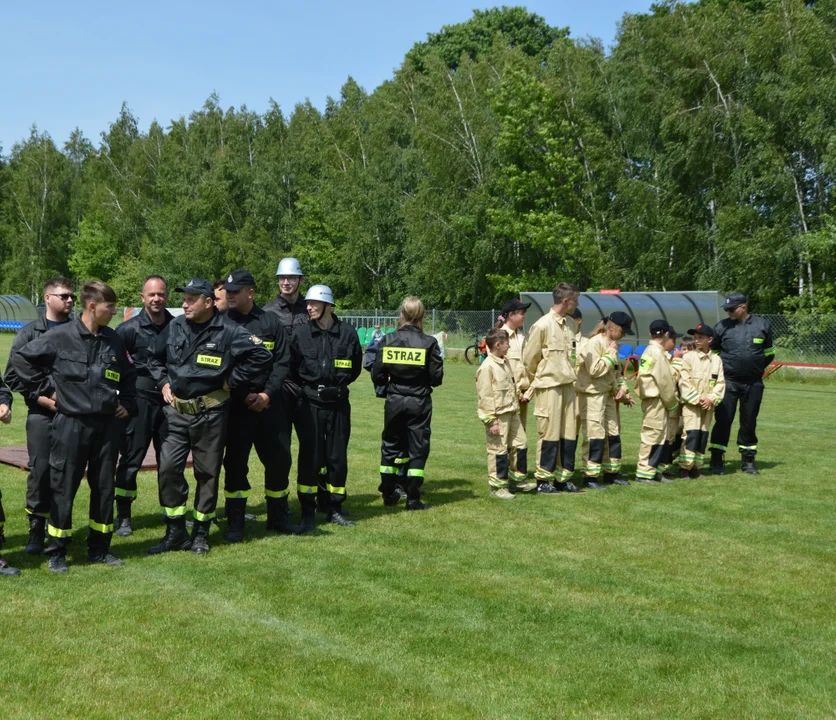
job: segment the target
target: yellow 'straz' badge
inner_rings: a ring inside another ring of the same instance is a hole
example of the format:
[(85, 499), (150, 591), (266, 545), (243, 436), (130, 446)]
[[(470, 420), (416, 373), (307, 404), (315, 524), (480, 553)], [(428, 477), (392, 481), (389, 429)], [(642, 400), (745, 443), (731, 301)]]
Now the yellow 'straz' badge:
[(110, 369), (105, 369), (105, 379), (110, 380), (117, 382), (121, 381), (120, 380), (121, 376), (120, 372), (115, 371)]
[(645, 374), (649, 373), (653, 365), (654, 360), (650, 357), (643, 356), (640, 362), (640, 366), (639, 370), (640, 374)]
[(352, 359), (334, 359), (334, 366), (337, 368), (348, 369), (352, 369)]
[(275, 348), (275, 341), (270, 341), (266, 340), (262, 342), (266, 348), (272, 352)]
[(382, 362), (388, 364), (397, 364), (423, 366), (426, 360), (426, 350), (422, 348), (411, 348), (383, 347)]
[(196, 359), (197, 364), (211, 366), (216, 367), (220, 367), (222, 363), (222, 357), (209, 355), (199, 354)]

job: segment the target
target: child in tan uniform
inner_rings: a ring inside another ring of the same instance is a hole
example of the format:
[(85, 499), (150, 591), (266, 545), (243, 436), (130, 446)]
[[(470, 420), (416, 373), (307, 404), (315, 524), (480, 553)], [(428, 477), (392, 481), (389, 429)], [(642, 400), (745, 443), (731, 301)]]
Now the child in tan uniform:
[(678, 401), (673, 372), (667, 353), (674, 348), (676, 333), (665, 320), (655, 320), (650, 325), (651, 340), (641, 357), (638, 378), (635, 385), (635, 389), (642, 402), (643, 417), (640, 448), (635, 480), (639, 482), (662, 482), (662, 475), (656, 471), (659, 466), (667, 457), (669, 446), (667, 441), (669, 412), (678, 408)]
[[(526, 336), (523, 329), (526, 311), (532, 303), (523, 303), (515, 298), (505, 303), (500, 313), (501, 327), (508, 335), (509, 345), (506, 360), (510, 365), (516, 385), (517, 395), (520, 405), (519, 414), (523, 432), (525, 435), (529, 398), (526, 393), (530, 385), (528, 374), (522, 360), (526, 342)], [(528, 471), (527, 460), (527, 446), (517, 448), (517, 466), (519, 474), (526, 476)]]
[(519, 416), (519, 403), (513, 373), (506, 357), (509, 346), (508, 334), (502, 329), (495, 328), (488, 332), (486, 340), (488, 355), (477, 371), (476, 379), (478, 402), (478, 415), (486, 430), (488, 472), (491, 497), (502, 499), (515, 499), (512, 490), (525, 492), (537, 489), (536, 483), (524, 483), (525, 476), (518, 471), (517, 459), (518, 449), (526, 446), (526, 439)]
[(710, 343), (713, 337), (713, 329), (707, 325), (701, 324), (689, 331), (694, 337), (696, 349), (683, 355), (679, 383), (680, 394), (683, 402), (683, 432), (684, 448), (679, 457), (680, 477), (694, 479), (703, 477), (700, 472), (708, 442), (710, 428), (714, 413), (714, 408), (722, 401), (725, 394), (725, 384), (722, 362), (719, 357), (710, 351)]

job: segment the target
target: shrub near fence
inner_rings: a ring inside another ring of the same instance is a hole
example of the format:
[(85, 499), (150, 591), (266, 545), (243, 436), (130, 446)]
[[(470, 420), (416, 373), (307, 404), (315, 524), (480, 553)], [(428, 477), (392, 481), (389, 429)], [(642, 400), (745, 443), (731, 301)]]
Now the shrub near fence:
[[(836, 315), (799, 315), (762, 315), (772, 324), (777, 361), (818, 364), (836, 364)], [(498, 310), (468, 311), (431, 309), (426, 312), (424, 329), (428, 334), (447, 333), (446, 348), (455, 351), (462, 351), (478, 339), (482, 339), (495, 324)], [(384, 329), (397, 326), (398, 309), (347, 309), (337, 312), (340, 317), (357, 327), (372, 327), (379, 322)]]

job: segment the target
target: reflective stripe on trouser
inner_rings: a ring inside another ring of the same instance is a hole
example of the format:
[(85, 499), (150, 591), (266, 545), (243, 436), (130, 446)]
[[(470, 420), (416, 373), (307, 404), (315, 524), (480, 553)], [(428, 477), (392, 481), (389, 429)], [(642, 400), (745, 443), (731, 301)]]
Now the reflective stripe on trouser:
[(680, 467), (687, 470), (693, 468), (700, 468), (704, 461), (708, 443), (709, 430), (715, 409), (704, 410), (700, 406), (686, 405), (682, 409), (684, 446), (680, 454), (678, 461)]
[[(406, 475), (400, 480), (404, 485), (409, 499), (421, 499), (420, 489), (424, 479), (423, 471), (426, 465), (430, 450), (432, 410), (432, 399), (430, 395), (419, 397), (391, 393), (386, 397), (384, 411), (384, 426), (381, 438), (381, 467), (395, 467), (398, 472), (394, 474), (381, 472), (381, 491), (385, 498), (395, 492), (398, 476)], [(405, 454), (405, 460), (401, 461)]]
[(666, 448), (662, 460), (659, 464), (659, 469), (664, 471), (668, 469), (674, 461), (679, 455), (681, 450), (683, 429), (683, 423), (681, 411), (682, 406), (678, 405), (674, 411), (667, 414), (666, 437)]
[(491, 433), (489, 427), (486, 428), (487, 459), (489, 486), (496, 488), (508, 487), (509, 480), (522, 481), (525, 476), (518, 471), (517, 460), (518, 448), (525, 444), (526, 438), (519, 415), (513, 412), (500, 414), (496, 416), (500, 434), (495, 435)]
[(210, 520), (215, 517), (218, 494), (218, 486), (229, 416), (229, 402), (197, 415), (179, 414), (171, 405), (164, 408), (165, 419), (158, 474), (160, 503), (167, 517), (179, 517), (188, 503), (189, 489), (184, 472), (190, 450), (192, 454), (195, 485), (193, 516), (200, 521)]
[(46, 411), (30, 410), (26, 422), (26, 437), (30, 471), (27, 478), (26, 509), (27, 514), (49, 517), (51, 502), (51, 484), (49, 459), (53, 413)]
[(116, 420), (121, 427), (120, 454), (116, 472), (115, 494), (117, 498), (122, 498), (129, 503), (136, 499), (136, 478), (150, 446), (154, 442), (154, 450), (159, 466), (161, 435), (164, 419), (162, 404), (139, 395), (136, 400), (137, 414), (125, 420)]
[(62, 547), (71, 541), (73, 501), (86, 471), (90, 490), (88, 548), (97, 551), (105, 551), (109, 548), (113, 525), (114, 477), (121, 429), (111, 416), (101, 415), (67, 416), (57, 412), (52, 423), (49, 461), (52, 493), (50, 516), (47, 530), (54, 543)]
[(577, 436), (576, 419), (577, 415), (574, 385), (566, 384), (560, 386), (536, 389), (533, 399), (538, 434), (536, 478), (540, 481), (548, 481), (554, 479), (561, 481), (570, 480), (574, 471)]
[(738, 449), (751, 454), (755, 454), (758, 441), (756, 430), (758, 415), (764, 391), (764, 385), (762, 381), (758, 381), (750, 383), (743, 383), (726, 378), (726, 388), (723, 400), (715, 409), (715, 419), (710, 441), (712, 449), (724, 449), (728, 446), (732, 424), (734, 420), (738, 402), (740, 406), (740, 423), (737, 438)]
[(642, 399), (642, 408), (643, 416), (636, 476), (640, 478), (651, 479), (655, 477), (658, 466), (664, 461), (667, 450), (667, 439), (668, 418), (669, 414), (660, 398)]
[(578, 393), (579, 415), (581, 419), (581, 430), (583, 434), (582, 456), (583, 460), (582, 472), (586, 478), (598, 478), (602, 471), (607, 474), (617, 473), (621, 468), (620, 414), (618, 404), (610, 394), (596, 394)]
[[(339, 507), (346, 499), (347, 459), (347, 449), (351, 429), (350, 406), (347, 400), (325, 404), (318, 404), (303, 396), (299, 414), (299, 467), (298, 496), (302, 507), (315, 507), (317, 494), (332, 506)], [(317, 489), (314, 493), (308, 491), (312, 486)]]
[(272, 404), (260, 412), (249, 411), (242, 403), (235, 401), (230, 410), (230, 418), (227, 430), (226, 447), (223, 465), (225, 471), (224, 494), (225, 499), (248, 498), (251, 487), (248, 476), (249, 468), (248, 463), (253, 446), (264, 470), (265, 497), (282, 497), (287, 495), (288, 483), (287, 473), (282, 470), (286, 465), (286, 458), (290, 456), (290, 434), (281, 430), (287, 421), (281, 407)]

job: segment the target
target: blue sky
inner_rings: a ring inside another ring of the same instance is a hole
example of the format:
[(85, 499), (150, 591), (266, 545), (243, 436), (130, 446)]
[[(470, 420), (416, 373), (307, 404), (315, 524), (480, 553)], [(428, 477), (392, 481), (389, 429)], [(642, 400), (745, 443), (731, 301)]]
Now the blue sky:
[[(140, 3), (45, 0), (39, 3), (11, 2), (0, 5), (0, 64), (3, 80), (0, 91), (0, 148), (8, 156), (13, 144), (27, 137), (32, 123), (49, 132), (60, 147), (76, 125), (98, 145), (99, 136), (116, 117), (124, 100), (146, 130), (153, 118), (167, 127), (170, 121), (201, 107), (213, 90), (218, 93), (223, 107), (244, 105), (262, 113), (274, 97), (286, 114), (307, 97), (320, 109), (329, 95), (336, 96), (349, 74), (370, 92), (390, 76), (413, 44), (445, 25), (467, 20), (475, 7), (492, 7), (473, 0), (423, 0), (403, 2), (321, 0), (225, 2), (214, 0), (146, 0)], [(527, 9), (544, 17), (549, 24), (569, 28), (573, 37), (598, 37), (610, 46), (623, 13), (647, 12), (651, 0), (543, 1), (526, 2)]]

